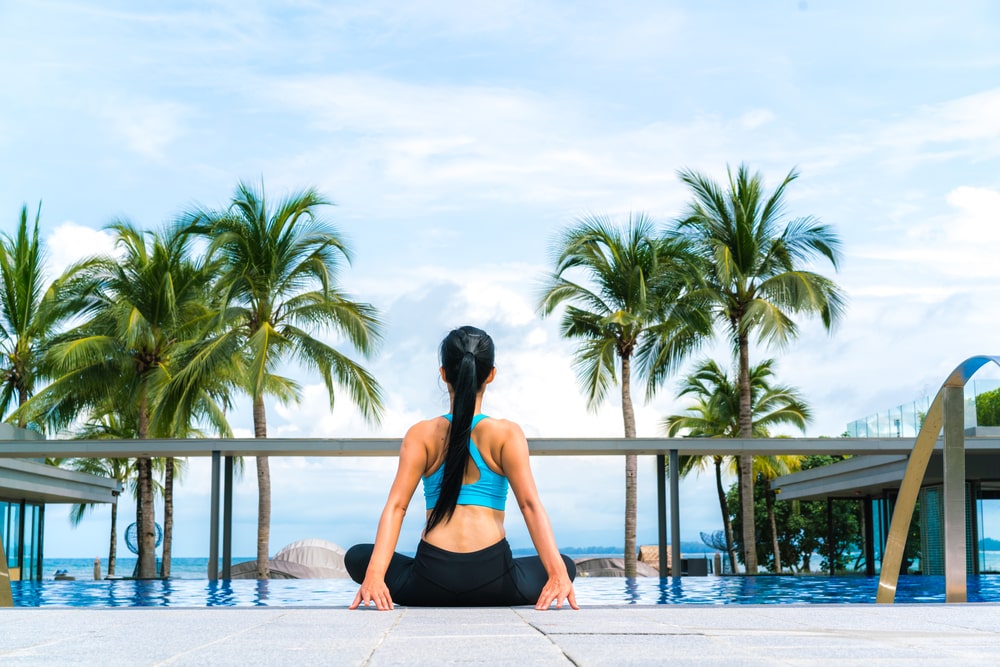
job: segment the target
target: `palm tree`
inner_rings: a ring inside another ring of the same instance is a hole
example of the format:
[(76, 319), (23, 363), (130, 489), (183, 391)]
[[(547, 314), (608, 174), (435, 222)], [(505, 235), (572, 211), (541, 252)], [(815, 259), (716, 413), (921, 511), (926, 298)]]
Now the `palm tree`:
[[(352, 300), (335, 284), (341, 258), (350, 261), (349, 249), (331, 225), (317, 217), (317, 210), (330, 203), (312, 189), (294, 193), (270, 209), (263, 192), (240, 182), (229, 208), (224, 211), (195, 211), (189, 215), (189, 229), (204, 234), (210, 240), (209, 255), (220, 259), (222, 268), (216, 284), (223, 300), (226, 331), (198, 350), (200, 355), (221, 357), (220, 350), (241, 350), (243, 370), (239, 385), (252, 399), (255, 438), (267, 438), (265, 395), (273, 396), (283, 402), (299, 400), (299, 386), (293, 379), (276, 374), (280, 362), (291, 358), (319, 373), (325, 384), (333, 409), (336, 385), (346, 389), (365, 417), (374, 423), (380, 419), (382, 407), (381, 389), (372, 375), (354, 360), (314, 335), (315, 329), (344, 336), (359, 353), (370, 356), (380, 339), (381, 324), (373, 305)], [(257, 578), (269, 577), (270, 477), (267, 457), (257, 457), (258, 504)]]
[[(678, 396), (694, 395), (695, 403), (688, 408), (686, 414), (669, 416), (662, 422), (668, 437), (675, 437), (682, 431), (686, 431), (687, 437), (735, 437), (738, 406), (733, 407), (731, 399), (738, 394), (726, 375), (713, 360), (707, 360), (698, 365), (693, 373), (685, 378)], [(679, 475), (685, 476), (695, 469), (708, 465), (709, 461), (714, 465), (718, 498), (723, 519), (726, 550), (734, 572), (737, 565), (732, 526), (722, 478), (723, 466), (728, 470), (732, 467), (732, 457), (716, 455), (712, 456), (686, 456), (679, 459)]]
[[(753, 334), (765, 345), (782, 346), (798, 335), (794, 315), (818, 315), (826, 329), (831, 329), (843, 312), (844, 298), (837, 284), (807, 268), (811, 260), (825, 258), (836, 268), (840, 257), (840, 243), (835, 231), (810, 216), (786, 220), (784, 201), (785, 188), (799, 175), (793, 169), (769, 197), (765, 196), (762, 177), (741, 164), (735, 173), (728, 169), (728, 187), (724, 190), (715, 181), (687, 169), (678, 174), (694, 195), (685, 216), (678, 221), (674, 233), (689, 242), (703, 263), (703, 284), (691, 297), (704, 303), (716, 321), (723, 325), (738, 363), (739, 411), (739, 438), (753, 438), (750, 378), (750, 339)], [(739, 463), (740, 492), (745, 562), (748, 574), (757, 572), (754, 526), (752, 456), (741, 456)]]
[[(12, 238), (4, 234), (0, 242), (0, 276), (2, 283), (0, 290), (0, 378), (0, 415), (6, 414), (11, 407), (18, 408), (28, 401), (43, 373), (41, 363), (46, 344), (67, 312), (65, 304), (56, 298), (58, 283), (47, 289), (43, 286), (45, 254), (40, 244), (39, 232), (40, 204), (33, 227), (29, 230), (27, 206), (22, 207), (16, 234)], [(26, 428), (29, 421), (23, 412), (16, 417), (18, 427)]]
[[(153, 431), (164, 437), (188, 438), (206, 436), (206, 432), (199, 426), (203, 424), (219, 437), (229, 438), (233, 436), (226, 414), (231, 405), (231, 393), (238, 385), (236, 378), (240, 372), (239, 355), (234, 353), (226, 354), (225, 346), (217, 347), (219, 318), (216, 313), (209, 318), (204, 329), (190, 340), (178, 344), (171, 360), (169, 377), (160, 376), (161, 383), (155, 387), (156, 400), (150, 416)], [(169, 578), (171, 570), (174, 480), (180, 478), (186, 464), (185, 460), (169, 457), (157, 461), (164, 477), (164, 517), (161, 577)], [(242, 457), (236, 457), (237, 473), (242, 474)], [(214, 307), (214, 299), (209, 296), (205, 302)]]
[[(66, 460), (59, 459), (48, 461), (54, 465), (71, 469), (80, 472), (111, 478), (129, 488), (132, 495), (137, 498), (138, 492), (136, 468), (132, 460), (127, 458), (78, 458)], [(96, 420), (90, 420), (75, 432), (75, 439), (89, 440), (100, 439), (125, 439), (134, 437), (134, 419), (128, 425), (116, 413), (109, 413)], [(115, 575), (117, 552), (117, 502), (111, 505), (111, 518), (109, 540), (108, 575)], [(86, 514), (94, 508), (94, 504), (82, 503), (72, 505), (70, 516), (71, 523), (74, 527), (79, 525)]]
[[(65, 462), (58, 460), (52, 462), (58, 466), (81, 472), (106, 477), (117, 481), (130, 488), (133, 493), (137, 492), (135, 469), (131, 459), (123, 458), (80, 458), (69, 460)], [(111, 576), (115, 575), (117, 555), (117, 503), (111, 503), (111, 510), (107, 574)], [(72, 504), (70, 515), (70, 522), (74, 527), (79, 525), (88, 512), (94, 508), (96, 504), (88, 503)], [(81, 434), (81, 437), (89, 439), (89, 436)]]
[[(668, 416), (662, 421), (668, 436), (675, 437), (683, 431), (689, 437), (735, 438), (739, 436), (739, 388), (715, 360), (703, 360), (682, 382), (679, 396), (693, 396), (696, 402), (685, 414)], [(768, 359), (750, 369), (752, 420), (752, 426), (755, 437), (769, 437), (771, 428), (788, 424), (802, 430), (811, 419), (811, 410), (797, 389), (783, 385), (772, 385), (774, 359)], [(730, 513), (722, 480), (723, 467), (733, 471), (732, 457), (716, 456), (681, 457), (679, 474), (686, 475), (692, 470), (712, 463), (715, 469), (718, 498), (723, 519), (727, 552), (735, 570), (736, 556)], [(787, 472), (797, 468), (800, 457), (753, 457), (757, 472)], [(772, 524), (773, 548), (777, 550), (775, 532)], [(780, 554), (775, 550), (777, 564), (780, 570)]]
[[(646, 395), (651, 396), (667, 373), (697, 345), (708, 324), (699, 311), (685, 309), (679, 298), (686, 284), (689, 268), (682, 244), (663, 240), (654, 235), (651, 221), (643, 214), (631, 216), (621, 229), (606, 217), (590, 216), (564, 232), (555, 246), (555, 271), (549, 276), (540, 300), (540, 311), (547, 316), (562, 304), (566, 304), (561, 325), (562, 336), (582, 341), (576, 352), (575, 369), (591, 410), (599, 406), (620, 370), (620, 386), (625, 438), (637, 437), (630, 384), (633, 370), (646, 379)], [(636, 456), (625, 455), (625, 576), (636, 576)]]
[[(132, 224), (121, 220), (109, 226), (115, 231), (118, 256), (92, 258), (72, 267), (64, 278), (66, 286), (63, 296), (77, 306), (83, 323), (56, 339), (46, 355), (55, 380), (25, 405), (29, 413), (50, 425), (63, 428), (82, 415), (97, 420), (113, 412), (126, 419), (139, 440), (159, 435), (151, 418), (159, 387), (167, 383), (172, 354), (201, 333), (209, 313), (204, 290), (209, 281), (206, 266), (191, 259), (187, 234), (176, 228), (161, 235), (137, 230)], [(153, 460), (141, 456), (136, 461), (137, 489), (137, 525), (139, 533), (138, 577), (151, 579), (156, 576)]]
[[(804, 457), (800, 455), (779, 455), (775, 456), (754, 457), (754, 476), (769, 481), (779, 476), (800, 471)], [(782, 564), (777, 532), (776, 518), (774, 508), (775, 494), (768, 485), (765, 491), (765, 500), (767, 511), (773, 561), (773, 571), (779, 574), (782, 570)]]

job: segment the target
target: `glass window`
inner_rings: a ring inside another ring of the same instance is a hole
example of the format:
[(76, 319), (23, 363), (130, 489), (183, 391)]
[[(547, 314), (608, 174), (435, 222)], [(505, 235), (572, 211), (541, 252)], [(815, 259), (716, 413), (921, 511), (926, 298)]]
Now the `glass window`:
[(12, 502), (6, 502), (6, 513), (5, 511), (6, 518), (4, 528), (4, 551), (7, 557), (8, 563), (8, 567), (13, 568), (19, 567), (20, 542), (20, 503)]
[(977, 513), (979, 521), (979, 565), (980, 573), (1000, 573), (1000, 486), (996, 482), (984, 483), (980, 493), (979, 505)]
[(5, 555), (9, 553), (7, 542), (9, 531), (8, 527), (9, 525), (8, 518), (9, 504), (5, 501), (0, 501), (0, 544), (3, 548), (3, 552)]
[(944, 526), (943, 487), (938, 485), (921, 488), (920, 501), (922, 512), (921, 535), (921, 572), (926, 575), (944, 575)]
[(25, 509), (24, 544), (23, 554), (24, 560), (22, 564), (21, 576), (23, 580), (33, 580), (37, 579), (39, 532), (39, 506), (32, 504), (26, 504)]

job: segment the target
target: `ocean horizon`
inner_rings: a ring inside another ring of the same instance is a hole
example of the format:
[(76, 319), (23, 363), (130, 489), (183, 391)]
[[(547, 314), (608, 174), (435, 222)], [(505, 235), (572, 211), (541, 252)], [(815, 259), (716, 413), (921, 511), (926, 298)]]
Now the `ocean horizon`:
[[(44, 557), (43, 562), (43, 579), (54, 579), (56, 572), (64, 572), (65, 576), (73, 577), (78, 580), (94, 580), (94, 558), (72, 558)], [(179, 579), (208, 579), (208, 557), (172, 556), (171, 561), (171, 577)], [(589, 547), (568, 547), (560, 549), (562, 553), (575, 558), (588, 557), (621, 558), (625, 549), (606, 546), (591, 546)], [(116, 557), (115, 575), (119, 577), (130, 577), (136, 566), (137, 558), (131, 554), (127, 557)], [(682, 544), (682, 551), (685, 557), (711, 557), (715, 554), (702, 546), (700, 551), (685, 550)], [(516, 556), (533, 555), (537, 552), (532, 548), (512, 548), (512, 553)], [(254, 561), (256, 556), (232, 556), (232, 564)], [(108, 575), (108, 563), (106, 558), (101, 558), (101, 574), (102, 578)], [(401, 550), (400, 554), (413, 555), (413, 551)]]

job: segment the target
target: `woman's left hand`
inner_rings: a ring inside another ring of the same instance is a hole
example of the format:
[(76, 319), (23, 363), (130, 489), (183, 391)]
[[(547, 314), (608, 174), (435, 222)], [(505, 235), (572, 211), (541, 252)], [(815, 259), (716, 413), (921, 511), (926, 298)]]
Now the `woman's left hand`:
[(561, 608), (564, 600), (573, 609), (580, 609), (575, 600), (575, 595), (571, 580), (569, 579), (568, 575), (563, 575), (549, 578), (541, 593), (535, 606), (536, 610), (545, 610), (550, 608), (554, 602), (556, 608)]

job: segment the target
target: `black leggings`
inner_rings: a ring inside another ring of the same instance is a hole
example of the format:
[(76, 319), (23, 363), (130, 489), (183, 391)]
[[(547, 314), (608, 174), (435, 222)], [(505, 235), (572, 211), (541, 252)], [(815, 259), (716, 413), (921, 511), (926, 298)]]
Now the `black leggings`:
[[(476, 552), (460, 553), (443, 550), (421, 540), (414, 557), (394, 553), (384, 577), (394, 603), (410, 606), (499, 606), (534, 605), (549, 577), (538, 556), (513, 558), (508, 542), (504, 539), (496, 544)], [(352, 579), (359, 584), (363, 582), (374, 545), (361, 543), (350, 548), (345, 555), (345, 565)], [(576, 567), (572, 560), (563, 555), (570, 579), (575, 579)]]

